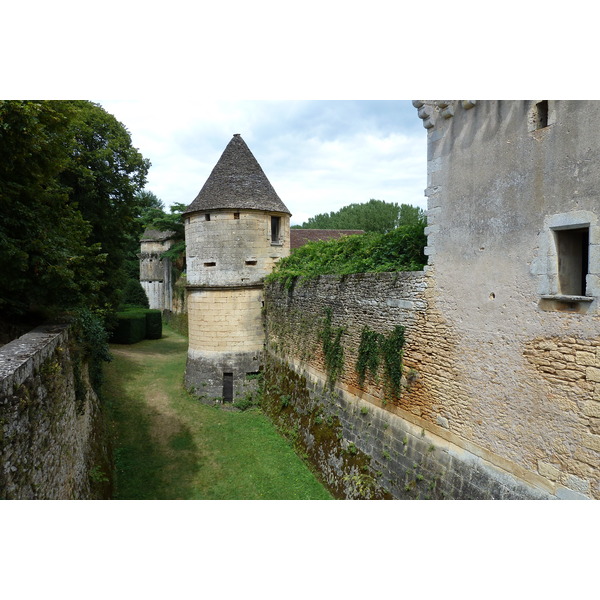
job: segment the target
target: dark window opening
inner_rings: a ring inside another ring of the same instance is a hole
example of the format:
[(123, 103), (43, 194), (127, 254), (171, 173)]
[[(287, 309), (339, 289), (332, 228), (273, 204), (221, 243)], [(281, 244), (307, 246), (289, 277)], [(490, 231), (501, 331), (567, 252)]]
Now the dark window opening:
[(237, 212), (233, 213), (234, 220), (235, 219), (240, 219), (240, 213), (238, 212)]
[(233, 402), (233, 373), (223, 373), (223, 402)]
[(557, 248), (559, 293), (563, 295), (586, 296), (586, 280), (589, 270), (589, 227), (584, 228), (558, 230), (554, 230)]
[(205, 221), (210, 221), (211, 219), (211, 215), (207, 213), (206, 215), (205, 213)]
[(256, 260), (247, 260), (246, 259), (245, 264), (250, 266), (254, 266), (258, 263), (257, 262)]
[(216, 262), (205, 262), (204, 265), (204, 267), (212, 267), (216, 266)]
[(547, 100), (536, 103), (536, 129), (546, 128), (548, 125), (549, 108)]
[(271, 216), (271, 242), (280, 242), (280, 224), (281, 218), (276, 216)]

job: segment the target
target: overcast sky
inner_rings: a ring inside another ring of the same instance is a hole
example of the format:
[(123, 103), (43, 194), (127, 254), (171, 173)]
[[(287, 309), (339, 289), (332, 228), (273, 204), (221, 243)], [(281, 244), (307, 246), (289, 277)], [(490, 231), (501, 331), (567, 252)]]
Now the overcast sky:
[(191, 204), (234, 134), (240, 133), (280, 197), (292, 214), (292, 224), (300, 224), (316, 214), (335, 211), (346, 205), (376, 199), (425, 207), (426, 167), (426, 132), (410, 100), (394, 101), (226, 101), (96, 100), (129, 129), (135, 147), (152, 163), (146, 188), (154, 193), (168, 206), (176, 202)]

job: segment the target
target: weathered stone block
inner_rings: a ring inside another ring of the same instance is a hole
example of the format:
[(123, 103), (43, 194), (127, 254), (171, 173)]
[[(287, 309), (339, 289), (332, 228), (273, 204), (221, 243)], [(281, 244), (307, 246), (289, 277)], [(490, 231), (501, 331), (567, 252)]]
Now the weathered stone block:
[(588, 367), (586, 370), (586, 377), (588, 381), (596, 382), (600, 382), (600, 368), (594, 367)]
[(552, 464), (546, 463), (542, 461), (538, 461), (538, 471), (540, 475), (549, 479), (552, 481), (558, 481), (560, 477), (560, 470)]
[(584, 351), (577, 351), (576, 354), (576, 360), (577, 364), (585, 366), (594, 366), (598, 364), (595, 354), (590, 352)]

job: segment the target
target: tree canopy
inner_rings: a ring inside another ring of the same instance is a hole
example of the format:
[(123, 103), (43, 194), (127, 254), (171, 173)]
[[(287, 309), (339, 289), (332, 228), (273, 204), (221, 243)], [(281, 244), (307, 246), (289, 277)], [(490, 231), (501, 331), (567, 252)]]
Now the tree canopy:
[(86, 306), (98, 312), (114, 309), (126, 278), (125, 267), (131, 237), (139, 239), (142, 229), (139, 218), (146, 205), (139, 195), (145, 184), (150, 163), (132, 146), (131, 137), (124, 126), (97, 104), (85, 101), (0, 101), (0, 242), (2, 249), (0, 256), (0, 307), (6, 317), (23, 314), (35, 309), (50, 310)]
[(390, 203), (380, 200), (373, 199), (361, 204), (356, 203), (348, 205), (334, 212), (319, 214), (312, 217), (298, 228), (311, 229), (338, 229), (361, 230), (368, 232), (387, 233), (402, 224), (416, 223), (423, 219), (423, 211), (416, 207), (405, 204)]

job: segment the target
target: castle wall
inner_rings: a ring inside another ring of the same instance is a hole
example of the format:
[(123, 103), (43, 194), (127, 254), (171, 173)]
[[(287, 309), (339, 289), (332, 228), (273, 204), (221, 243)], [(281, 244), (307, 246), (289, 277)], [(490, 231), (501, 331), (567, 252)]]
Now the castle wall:
[[(340, 497), (385, 497), (386, 492), (395, 498), (543, 498), (571, 495), (571, 491), (557, 487), (551, 479), (507, 459), (501, 446), (479, 444), (449, 427), (451, 415), (466, 430), (472, 426), (468, 412), (464, 413), (460, 376), (462, 359), (456, 352), (456, 341), (436, 307), (432, 279), (427, 272), (360, 274), (341, 277), (324, 275), (315, 280), (299, 281), (291, 291), (280, 284), (270, 284), (265, 291), (267, 346), (267, 365), (265, 369), (265, 409), (283, 432), (293, 432), (300, 451), (308, 455), (332, 490)], [(362, 334), (365, 328), (388, 338), (398, 325), (404, 327), (405, 342), (402, 348), (403, 376), (399, 395), (391, 394), (382, 363), (375, 376), (369, 372), (362, 383), (357, 370)], [(332, 387), (324, 343), (327, 329), (331, 339), (341, 328), (340, 345), (343, 351), (343, 368)]]
[[(185, 378), (187, 387), (193, 389), (197, 396), (209, 403), (241, 400), (248, 390), (255, 387), (255, 376), (263, 366), (264, 331), (262, 319), (263, 299), (263, 278), (272, 271), (275, 261), (289, 253), (289, 215), (256, 210), (213, 210), (206, 212), (191, 213), (186, 219), (187, 289), (188, 333), (189, 337), (188, 359)], [(276, 232), (271, 230), (272, 217), (279, 219), (279, 227)]]
[[(600, 498), (600, 316), (598, 310), (600, 262), (599, 198), (600, 174), (596, 168), (600, 155), (596, 124), (600, 115), (600, 102), (548, 101), (545, 127), (536, 123), (536, 101), (488, 101), (466, 108), (459, 102), (421, 107), (428, 113), (428, 241), (429, 267), (436, 312), (450, 344), (433, 346), (432, 363), (452, 361), (454, 375), (439, 399), (439, 421), (448, 431), (499, 454), (520, 467), (551, 481), (557, 490), (567, 488), (580, 497)], [(568, 253), (561, 255), (560, 239), (566, 232), (584, 229), (589, 237), (589, 268), (580, 292), (573, 291), (569, 283), (561, 282), (560, 265), (569, 263)]]
[[(186, 218), (186, 243), (188, 284), (193, 285), (227, 286), (252, 285), (260, 284), (266, 275), (271, 272), (276, 261), (289, 253), (289, 214), (252, 210), (239, 211), (229, 210), (210, 210), (212, 211), (194, 213)], [(271, 216), (279, 216), (281, 225), (277, 242), (272, 241)]]
[(149, 308), (163, 310), (173, 310), (173, 295), (172, 264), (170, 259), (161, 257), (172, 245), (173, 243), (171, 239), (159, 241), (141, 240), (141, 251), (139, 255), (140, 263), (140, 282), (149, 300)]
[(262, 368), (263, 360), (264, 332), (262, 320), (263, 290), (261, 286), (254, 287), (226, 288), (218, 289), (188, 288), (188, 309), (189, 337), (188, 358), (185, 377), (186, 386), (193, 389), (197, 396), (210, 403), (223, 401), (226, 395), (224, 379), (227, 372), (232, 378), (233, 399), (242, 396), (246, 392), (248, 376), (255, 374)]
[(89, 499), (106, 497), (106, 487), (109, 483), (110, 471), (105, 445), (99, 401), (89, 383), (86, 365), (77, 357), (67, 326), (40, 327), (0, 348), (0, 499)]

